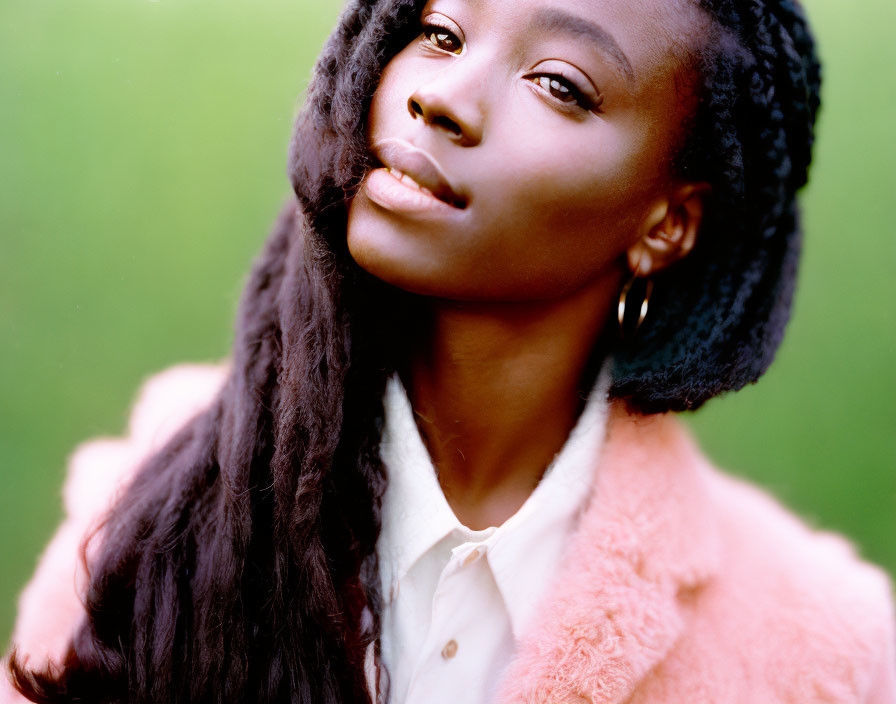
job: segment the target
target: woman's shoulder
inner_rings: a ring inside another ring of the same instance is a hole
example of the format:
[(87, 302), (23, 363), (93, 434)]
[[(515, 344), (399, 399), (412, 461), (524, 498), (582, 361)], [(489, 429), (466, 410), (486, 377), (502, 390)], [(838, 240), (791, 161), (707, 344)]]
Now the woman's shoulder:
[[(141, 385), (131, 409), (126, 432), (122, 436), (93, 438), (77, 446), (69, 457), (63, 491), (65, 517), (39, 559), (37, 569), (19, 596), (16, 621), (11, 642), (21, 655), (27, 655), (33, 667), (49, 661), (59, 662), (63, 657), (70, 638), (82, 617), (87, 578), (80, 556), (85, 541), (100, 525), (107, 511), (125, 488), (144, 459), (170, 439), (178, 429), (209, 405), (225, 380), (230, 365), (223, 362), (212, 364), (179, 364), (149, 377)], [(88, 561), (97, 544), (91, 540), (87, 554)], [(4, 688), (0, 682), (0, 696)]]
[(855, 701), (896, 701), (896, 625), (892, 580), (884, 569), (864, 559), (851, 541), (843, 535), (823, 528), (783, 503), (772, 492), (748, 480), (722, 470), (707, 462), (704, 468), (719, 535), (722, 563), (715, 584), (708, 589), (708, 599), (729, 615), (714, 626), (722, 640), (732, 639), (743, 644), (746, 651), (768, 664), (768, 679), (781, 678), (780, 687), (795, 687), (803, 675), (808, 683), (824, 669), (829, 687), (840, 681), (844, 689), (831, 692), (832, 700)]
[(727, 548), (737, 555), (741, 563), (783, 574), (798, 582), (809, 581), (838, 590), (869, 589), (890, 597), (892, 589), (890, 578), (882, 568), (865, 560), (853, 542), (843, 534), (819, 526), (817, 522), (788, 506), (771, 491), (750, 480), (706, 462), (706, 476), (718, 523)]

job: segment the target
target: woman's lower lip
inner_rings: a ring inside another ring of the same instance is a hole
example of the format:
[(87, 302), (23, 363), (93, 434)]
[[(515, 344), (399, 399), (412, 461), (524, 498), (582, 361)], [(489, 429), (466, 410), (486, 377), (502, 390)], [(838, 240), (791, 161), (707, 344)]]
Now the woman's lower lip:
[(379, 168), (371, 171), (365, 181), (364, 186), (366, 193), (371, 200), (382, 207), (391, 211), (408, 214), (454, 214), (463, 213), (462, 209), (454, 207), (430, 194), (404, 183), (391, 174), (387, 168)]

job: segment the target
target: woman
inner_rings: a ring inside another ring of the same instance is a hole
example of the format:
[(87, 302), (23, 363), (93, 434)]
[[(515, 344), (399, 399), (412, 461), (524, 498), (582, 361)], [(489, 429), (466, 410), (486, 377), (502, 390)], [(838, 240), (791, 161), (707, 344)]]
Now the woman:
[[(559, 2), (550, 0), (387, 0), (351, 3), (325, 49), (290, 149), (290, 171), (300, 207), (286, 207), (244, 292), (232, 360), (226, 367), (174, 369), (146, 388), (126, 443), (85, 449), (74, 466), (69, 519), (26, 593), (10, 665), (19, 690), (35, 701), (273, 701), (672, 702), (685, 701), (892, 702), (896, 697), (892, 600), (884, 573), (859, 561), (841, 537), (814, 533), (763, 493), (710, 467), (673, 414), (756, 380), (770, 364), (787, 320), (799, 245), (795, 192), (806, 182), (819, 92), (819, 68), (800, 7), (789, 0)], [(107, 494), (119, 483), (124, 489), (88, 547), (83, 613), (70, 584), (76, 542), (104, 517), (106, 494), (77, 484), (89, 467), (108, 467)], [(26, 660), (50, 606), (61, 609), (52, 626), (64, 642), (46, 670)]]

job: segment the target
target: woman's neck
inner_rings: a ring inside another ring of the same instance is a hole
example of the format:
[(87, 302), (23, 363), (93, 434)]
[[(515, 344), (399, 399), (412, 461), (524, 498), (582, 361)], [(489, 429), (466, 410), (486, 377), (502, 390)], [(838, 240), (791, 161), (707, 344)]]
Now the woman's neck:
[(555, 454), (561, 450), (584, 404), (580, 391), (590, 361), (594, 361), (599, 338), (616, 295), (617, 282), (610, 277), (561, 299), (547, 302), (503, 304), (479, 304), (428, 299), (428, 325), (421, 325), (405, 368), (400, 372), (424, 441), (436, 467), (445, 496), (461, 523), (475, 530), (502, 523), (518, 509), (534, 489)]

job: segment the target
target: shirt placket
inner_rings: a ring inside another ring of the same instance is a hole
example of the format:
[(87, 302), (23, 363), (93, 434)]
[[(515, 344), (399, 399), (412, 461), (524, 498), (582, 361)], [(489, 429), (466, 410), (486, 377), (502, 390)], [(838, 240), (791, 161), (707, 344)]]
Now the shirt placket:
[(468, 542), (453, 548), (451, 559), (442, 570), (433, 599), (430, 627), (407, 691), (407, 702), (460, 702), (471, 685), (470, 674), (478, 669), (470, 658), (477, 658), (484, 643), (476, 641), (487, 636), (479, 632), (490, 616), (481, 613), (483, 602), (482, 595), (494, 587), (494, 581), (484, 557), (488, 549), (486, 544)]

